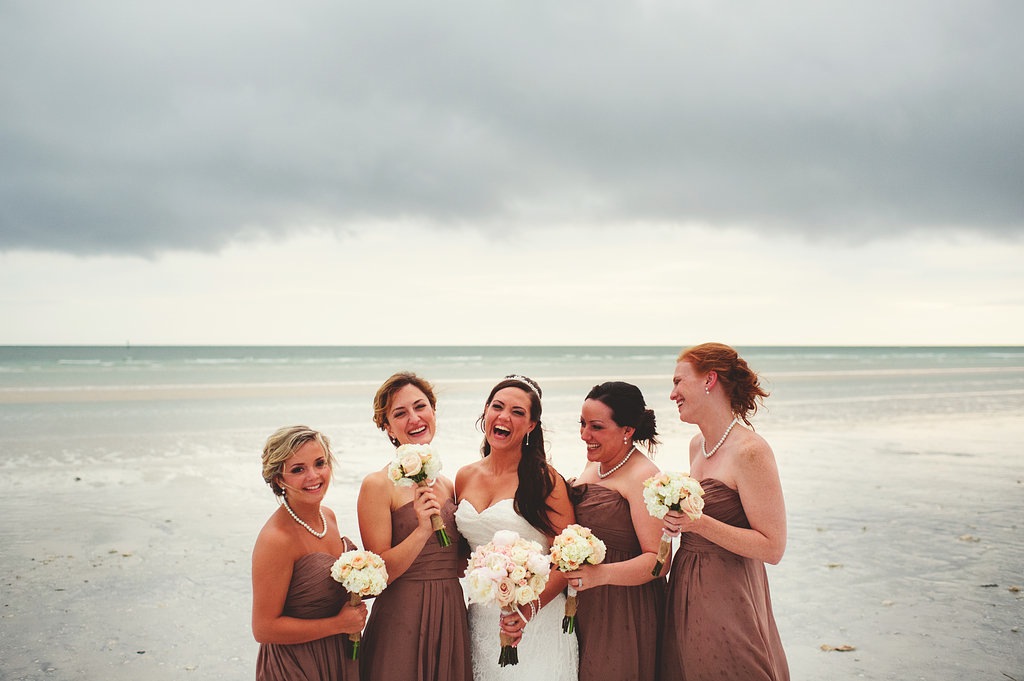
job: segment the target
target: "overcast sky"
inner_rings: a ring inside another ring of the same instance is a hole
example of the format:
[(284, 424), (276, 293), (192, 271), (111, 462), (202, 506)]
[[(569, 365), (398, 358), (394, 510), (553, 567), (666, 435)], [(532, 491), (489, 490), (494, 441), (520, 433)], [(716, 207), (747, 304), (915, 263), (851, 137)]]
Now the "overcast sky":
[(0, 0), (0, 339), (0, 344), (480, 344), (688, 344), (709, 339), (741, 344), (1024, 344), (1024, 3), (979, 1), (757, 2), (347, 2), (331, 0), (177, 2)]

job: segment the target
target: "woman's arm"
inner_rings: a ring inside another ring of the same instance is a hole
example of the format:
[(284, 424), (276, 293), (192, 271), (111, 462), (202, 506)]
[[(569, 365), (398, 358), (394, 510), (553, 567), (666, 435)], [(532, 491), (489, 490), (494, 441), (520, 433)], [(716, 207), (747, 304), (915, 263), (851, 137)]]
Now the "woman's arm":
[(784, 554), (787, 538), (786, 514), (782, 490), (774, 455), (768, 443), (758, 436), (746, 443), (736, 454), (734, 478), (743, 508), (751, 528), (747, 529), (732, 526), (705, 515), (694, 521), (681, 512), (670, 512), (665, 517), (666, 524), (678, 525), (681, 532), (694, 532), (735, 554), (776, 565)]
[(341, 633), (353, 633), (361, 630), (366, 620), (366, 605), (352, 606), (346, 603), (336, 616), (322, 619), (303, 619), (284, 616), (283, 611), (293, 571), (295, 552), (287, 536), (271, 527), (265, 527), (257, 539), (252, 558), (253, 605), (252, 612), (252, 629), (254, 637), (259, 643), (291, 644), (302, 643)]

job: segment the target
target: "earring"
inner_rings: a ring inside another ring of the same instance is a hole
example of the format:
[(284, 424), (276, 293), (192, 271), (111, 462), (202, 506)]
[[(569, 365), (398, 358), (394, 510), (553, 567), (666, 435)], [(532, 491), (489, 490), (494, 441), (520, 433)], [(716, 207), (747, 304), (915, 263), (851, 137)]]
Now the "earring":
[(627, 436), (624, 435), (623, 439), (623, 443), (624, 445), (628, 445), (628, 440)]
[(525, 446), (529, 446), (529, 431), (526, 435), (524, 443)]
[(705, 388), (705, 392), (708, 397), (710, 394), (709, 387), (706, 386)]

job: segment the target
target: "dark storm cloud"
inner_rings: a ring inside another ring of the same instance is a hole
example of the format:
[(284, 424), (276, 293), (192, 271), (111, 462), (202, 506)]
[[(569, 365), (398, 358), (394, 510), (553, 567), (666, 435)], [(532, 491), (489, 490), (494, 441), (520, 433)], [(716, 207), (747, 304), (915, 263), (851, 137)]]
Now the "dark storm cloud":
[(613, 3), (609, 2), (421, 3), (266, 2), (161, 4), (106, 1), (60, 3), (0, 2), (0, 248), (149, 254), (168, 249), (214, 249), (250, 233), (278, 233), (308, 225), (345, 229), (365, 222), (410, 217), (448, 227), (641, 220), (742, 224), (857, 240), (894, 230), (975, 230), (1018, 238), (1024, 231), (1024, 52), (1018, 38), (1024, 4), (1012, 2)]

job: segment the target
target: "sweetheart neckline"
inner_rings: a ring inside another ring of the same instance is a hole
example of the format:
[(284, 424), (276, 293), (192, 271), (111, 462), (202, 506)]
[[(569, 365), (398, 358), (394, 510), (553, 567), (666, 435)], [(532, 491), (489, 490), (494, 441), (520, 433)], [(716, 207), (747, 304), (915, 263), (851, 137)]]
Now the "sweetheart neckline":
[(459, 503), (460, 508), (463, 503), (468, 505), (477, 515), (481, 515), (491, 509), (495, 508), (499, 504), (506, 501), (513, 501), (514, 503), (514, 498), (507, 498), (496, 501), (482, 511), (477, 510), (475, 506), (467, 499), (462, 499)]

